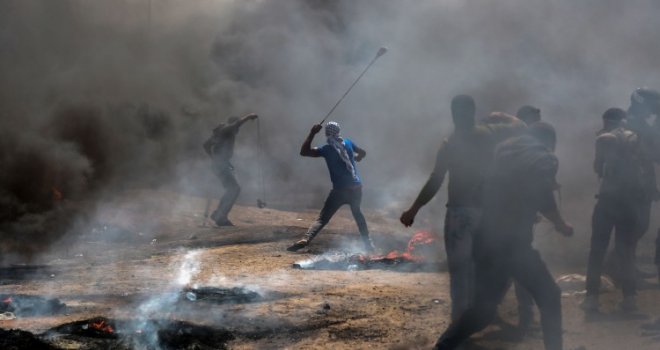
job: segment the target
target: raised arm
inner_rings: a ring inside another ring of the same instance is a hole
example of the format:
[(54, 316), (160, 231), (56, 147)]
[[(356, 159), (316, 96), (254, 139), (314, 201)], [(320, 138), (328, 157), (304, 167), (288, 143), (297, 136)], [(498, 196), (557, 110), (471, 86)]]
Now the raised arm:
[(242, 117), (235, 123), (229, 126), (230, 127), (234, 127), (238, 128), (244, 124), (246, 122), (250, 120), (254, 120), (258, 118), (258, 115), (254, 113), (250, 113)]
[(444, 180), (444, 178), (448, 170), (448, 158), (447, 141), (445, 141), (438, 152), (434, 169), (430, 176), (411, 207), (401, 215), (400, 220), (404, 226), (408, 227), (412, 225), (417, 212), (433, 198), (440, 188)]
[(315, 135), (322, 129), (322, 125), (316, 123), (312, 128), (303, 143), (300, 150), (300, 155), (306, 157), (321, 157), (320, 153), (317, 148), (310, 147)]

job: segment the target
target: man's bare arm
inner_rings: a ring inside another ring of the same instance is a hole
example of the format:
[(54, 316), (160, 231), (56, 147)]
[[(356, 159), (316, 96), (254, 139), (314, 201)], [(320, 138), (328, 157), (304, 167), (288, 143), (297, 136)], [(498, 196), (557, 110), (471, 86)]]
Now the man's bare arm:
[(236, 122), (236, 127), (240, 127), (241, 126), (246, 122), (250, 120), (256, 120), (258, 117), (258, 115), (254, 113), (250, 113), (240, 118), (239, 121)]
[(411, 207), (401, 215), (400, 221), (407, 227), (411, 226), (418, 211), (433, 198), (440, 188), (444, 180), (444, 178), (448, 170), (448, 164), (447, 143), (445, 142), (441, 147), (438, 153), (435, 166), (433, 171)]
[(321, 156), (317, 148), (311, 148), (311, 144), (315, 135), (323, 128), (318, 124), (313, 126), (305, 140), (302, 145), (300, 151), (300, 155), (306, 157), (319, 157)]
[(552, 189), (548, 188), (543, 195), (540, 212), (543, 216), (549, 220), (554, 225), (555, 229), (563, 235), (568, 237), (573, 235), (574, 231), (573, 227), (568, 223), (564, 219), (561, 214), (559, 209)]

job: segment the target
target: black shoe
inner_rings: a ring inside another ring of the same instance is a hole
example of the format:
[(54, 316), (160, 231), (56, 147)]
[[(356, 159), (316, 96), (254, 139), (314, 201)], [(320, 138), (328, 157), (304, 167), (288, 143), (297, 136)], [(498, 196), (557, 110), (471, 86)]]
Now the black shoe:
[(294, 252), (305, 247), (309, 244), (308, 240), (304, 239), (302, 239), (298, 241), (294, 243), (294, 244), (287, 248), (287, 252), (288, 251)]
[(530, 331), (533, 321), (534, 317), (533, 316), (533, 312), (530, 308), (522, 307), (524, 308), (519, 307), (518, 312), (518, 318), (517, 331), (520, 336), (523, 337)]
[(215, 221), (216, 226), (221, 227), (231, 227), (235, 226), (230, 220), (225, 218), (226, 219), (222, 219), (216, 220)]

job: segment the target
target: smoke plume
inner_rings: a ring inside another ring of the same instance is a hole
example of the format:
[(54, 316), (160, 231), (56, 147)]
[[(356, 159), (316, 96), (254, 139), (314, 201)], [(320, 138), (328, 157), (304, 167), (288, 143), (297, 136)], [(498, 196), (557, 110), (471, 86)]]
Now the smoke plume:
[[(480, 116), (494, 110), (514, 113), (523, 103), (540, 107), (543, 118), (558, 128), (559, 181), (563, 184), (563, 208), (582, 234), (577, 240), (585, 242), (596, 183), (591, 167), (594, 137), (601, 113), (611, 106), (627, 107), (628, 98), (635, 86), (660, 86), (657, 12), (660, 6), (653, 0), (613, 1), (469, 0), (363, 1), (159, 0), (89, 1), (75, 0), (19, 1), (0, 1), (0, 159), (0, 228), (3, 238), (28, 241), (37, 234), (46, 244), (65, 231), (75, 213), (121, 190), (133, 188), (170, 188), (192, 194), (221, 193), (200, 147), (212, 128), (228, 116), (258, 112), (265, 157), (259, 165), (255, 124), (246, 124), (240, 132), (234, 164), (244, 189), (241, 201), (252, 203), (258, 192), (258, 168), (264, 166), (269, 204), (317, 206), (330, 186), (323, 163), (297, 157), (298, 149), (309, 128), (323, 116), (382, 45), (390, 48), (330, 118), (342, 124), (344, 134), (369, 153), (358, 167), (365, 182), (366, 206), (401, 208), (412, 201), (432, 167), (433, 157), (442, 139), (450, 133), (449, 101), (457, 92), (474, 95)], [(441, 212), (443, 195), (427, 212)], [(59, 220), (60, 230), (45, 230)]]

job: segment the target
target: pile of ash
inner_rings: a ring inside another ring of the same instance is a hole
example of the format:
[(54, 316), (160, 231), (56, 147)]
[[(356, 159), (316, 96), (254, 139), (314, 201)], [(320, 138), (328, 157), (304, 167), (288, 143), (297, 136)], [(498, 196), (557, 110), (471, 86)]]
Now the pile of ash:
[(193, 288), (187, 288), (181, 291), (181, 295), (182, 299), (192, 302), (201, 301), (220, 304), (231, 303), (247, 303), (259, 301), (263, 298), (258, 293), (242, 287), (227, 288), (209, 287), (197, 287)]

